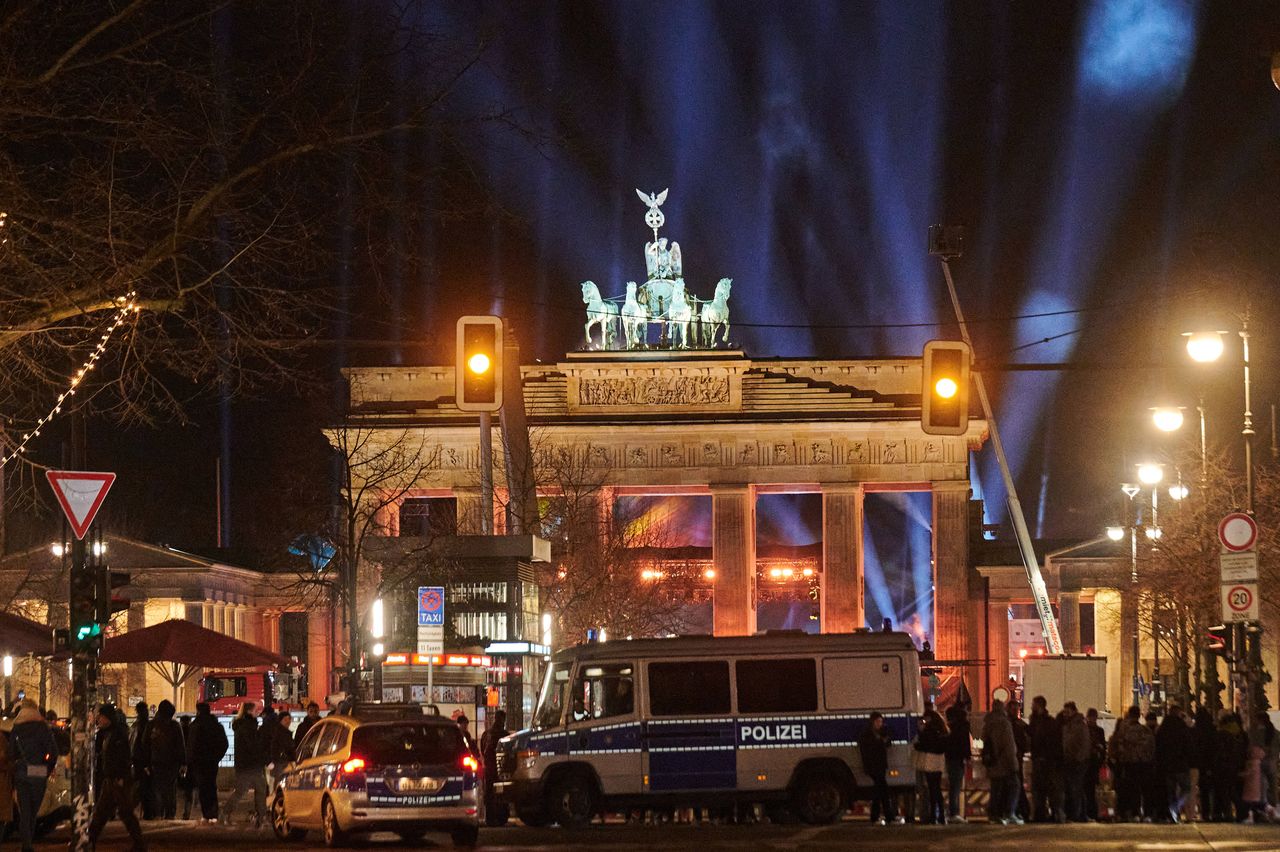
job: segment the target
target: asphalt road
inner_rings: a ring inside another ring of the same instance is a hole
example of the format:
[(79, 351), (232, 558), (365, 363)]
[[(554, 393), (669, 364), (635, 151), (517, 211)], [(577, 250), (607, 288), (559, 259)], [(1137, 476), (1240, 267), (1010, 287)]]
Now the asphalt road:
[[(863, 821), (848, 821), (829, 827), (758, 825), (743, 826), (635, 825), (606, 825), (571, 832), (554, 828), (532, 829), (517, 825), (480, 831), (480, 848), (488, 850), (555, 850), (606, 849), (615, 852), (646, 852), (730, 850), (814, 850), (862, 848), (879, 852), (930, 852), (937, 849), (952, 852), (1041, 852), (1054, 849), (1154, 852), (1256, 852), (1280, 849), (1280, 825), (1189, 824), (1177, 826), (1155, 825), (1036, 825), (1000, 827), (983, 824), (943, 826), (872, 826)], [(314, 834), (299, 844), (280, 844), (268, 830), (261, 831), (152, 822), (144, 825), (150, 849), (189, 852), (272, 849), (320, 849), (324, 846)], [(371, 852), (412, 848), (392, 835), (379, 835), (355, 845)], [(129, 848), (128, 840), (117, 822), (110, 826), (97, 848), (111, 852)], [(43, 850), (65, 850), (68, 836), (63, 828), (38, 845)], [(450, 848), (448, 837), (430, 835), (414, 848)]]

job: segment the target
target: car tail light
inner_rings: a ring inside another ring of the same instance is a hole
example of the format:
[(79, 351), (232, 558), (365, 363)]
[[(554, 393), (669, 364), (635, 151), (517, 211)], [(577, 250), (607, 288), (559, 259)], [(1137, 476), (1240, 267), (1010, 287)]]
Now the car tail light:
[(470, 754), (466, 754), (461, 758), (460, 765), (464, 771), (469, 771), (474, 773), (479, 771), (479, 763), (475, 757)]
[(363, 771), (366, 765), (364, 759), (360, 757), (353, 757), (345, 761), (341, 766), (343, 774), (352, 774)]

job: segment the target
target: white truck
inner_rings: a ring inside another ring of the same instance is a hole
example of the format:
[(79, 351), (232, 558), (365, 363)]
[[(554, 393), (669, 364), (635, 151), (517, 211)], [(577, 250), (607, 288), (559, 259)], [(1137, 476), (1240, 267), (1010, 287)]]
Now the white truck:
[(1044, 695), (1050, 712), (1056, 714), (1066, 701), (1074, 701), (1082, 714), (1090, 707), (1106, 712), (1106, 657), (1079, 655), (1069, 655), (1060, 657), (1029, 658), (1024, 661), (1023, 683), (1024, 711), (1028, 713), (1033, 697)]

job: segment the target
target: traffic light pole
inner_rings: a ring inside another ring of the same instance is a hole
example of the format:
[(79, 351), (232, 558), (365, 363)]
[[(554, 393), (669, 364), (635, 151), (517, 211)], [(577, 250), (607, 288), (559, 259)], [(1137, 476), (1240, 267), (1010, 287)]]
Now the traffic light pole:
[(494, 497), (492, 447), (492, 417), (490, 411), (479, 412), (480, 420), (479, 453), (481, 505), (480, 531), (484, 535), (492, 535), (494, 522)]
[[(981, 372), (974, 368), (971, 374), (977, 391), (1006, 490), (1008, 507), (1018, 545), (1041, 623), (1044, 637), (1049, 655), (1061, 655), (1065, 653), (1039, 564), (1025, 519)], [(973, 350), (973, 345), (950, 270), (947, 255), (938, 255), (963, 341)]]
[[(97, 678), (97, 655), (92, 645), (75, 639), (77, 624), (76, 613), (92, 612), (94, 604), (91, 596), (86, 600), (85, 592), (95, 587), (88, 562), (88, 550), (84, 539), (72, 536), (69, 602), (72, 660), (72, 691), (69, 714), (71, 745), (70, 777), (72, 801), (72, 827), (70, 847), (73, 852), (90, 852), (93, 848), (89, 833), (93, 799), (92, 780), (92, 734), (89, 723)], [(86, 453), (83, 415), (78, 409), (71, 419), (70, 464), (73, 469), (84, 469), (86, 462)]]

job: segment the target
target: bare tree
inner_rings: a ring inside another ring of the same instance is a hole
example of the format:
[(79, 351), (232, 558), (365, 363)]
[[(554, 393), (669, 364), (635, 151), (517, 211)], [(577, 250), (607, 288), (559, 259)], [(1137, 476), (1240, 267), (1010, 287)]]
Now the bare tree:
[(0, 408), (22, 428), (51, 407), (125, 299), (142, 309), (131, 313), (76, 399), (94, 393), (95, 409), (141, 420), (182, 413), (185, 399), (211, 386), (226, 394), (300, 375), (293, 357), (300, 342), (322, 330), (337, 306), (326, 285), (337, 252), (375, 239), (378, 211), (407, 194), (386, 191), (391, 182), (412, 179), (419, 161), (391, 174), (388, 147), (424, 129), (438, 145), (451, 145), (451, 128), (504, 115), (468, 113), (450, 101), (457, 84), (479, 58), (484, 46), (436, 37), (421, 25), (427, 3), (384, 4), (249, 0), (87, 0), (16, 0), (0, 16), (0, 214), (0, 351)]

